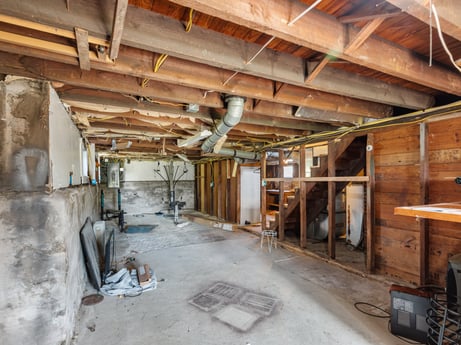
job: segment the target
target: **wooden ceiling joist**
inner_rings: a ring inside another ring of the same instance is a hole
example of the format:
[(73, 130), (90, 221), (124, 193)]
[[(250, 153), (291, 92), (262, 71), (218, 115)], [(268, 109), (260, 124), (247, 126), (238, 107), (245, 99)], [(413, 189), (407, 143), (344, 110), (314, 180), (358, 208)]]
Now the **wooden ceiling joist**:
[[(193, 8), (198, 11), (254, 29), (261, 31), (279, 38), (326, 54), (331, 53), (342, 59), (400, 78), (456, 95), (461, 96), (461, 75), (442, 67), (434, 66), (428, 66), (426, 62), (414, 55), (411, 51), (374, 37), (369, 37), (366, 43), (351, 53), (345, 55), (344, 50), (347, 44), (344, 33), (348, 30), (346, 25), (339, 22), (336, 18), (327, 16), (315, 9), (311, 11), (298, 21), (296, 25), (288, 26), (287, 21), (293, 13), (300, 13), (305, 6), (303, 3), (293, 0), (282, 2), (275, 0), (269, 0), (262, 3), (258, 0), (237, 0), (230, 2), (223, 2), (219, 0), (171, 0), (177, 4)], [(349, 30), (358, 32), (360, 30), (352, 28)]]
[(117, 0), (114, 13), (114, 17), (113, 22), (111, 39), (110, 48), (110, 59), (115, 60), (118, 56), (119, 49), (122, 38), (124, 24), (127, 10), (128, 6), (128, 0)]
[[(124, 65), (120, 55), (115, 64), (96, 63), (92, 64), (93, 69), (81, 76), (76, 67), (55, 62), (36, 59), (20, 58), (19, 56), (0, 52), (0, 56), (10, 68), (16, 64), (18, 72), (21, 68), (26, 72), (31, 73), (54, 80), (77, 86), (86, 86), (98, 89), (136, 95), (160, 98), (169, 101), (180, 99), (188, 103), (194, 103), (210, 107), (223, 108), (223, 102), (218, 93), (209, 93), (204, 97), (203, 88), (195, 89), (152, 80), (143, 88), (139, 78), (129, 77), (141, 68), (146, 74), (152, 73), (154, 75), (165, 73), (166, 66), (162, 67), (161, 71), (154, 73), (146, 66), (140, 67), (143, 60)], [(290, 105), (303, 106), (329, 111), (339, 110), (343, 113), (372, 118), (379, 118), (386, 117), (392, 114), (392, 108), (381, 104), (368, 102), (313, 90), (309, 90), (288, 84), (274, 97), (272, 83), (268, 80), (238, 76), (239, 80), (239, 87), (234, 87), (227, 89), (229, 94), (238, 94), (242, 96), (255, 97), (263, 100), (274, 101)], [(211, 74), (201, 73), (194, 76), (196, 83), (209, 80)], [(179, 73), (188, 66), (175, 71), (177, 80), (186, 77)], [(119, 74), (99, 71), (96, 69), (115, 71)], [(171, 63), (169, 59), (165, 65)]]
[[(461, 41), (461, 17), (459, 9), (459, 1), (455, 0), (446, 0), (442, 1), (434, 1), (433, 3), (436, 7), (442, 30), (446, 34), (456, 39)], [(410, 15), (430, 25), (430, 2), (426, 0), (385, 0), (389, 3), (399, 8)], [(434, 21), (431, 25), (435, 26)]]
[[(247, 64), (248, 59), (260, 49), (260, 45), (247, 42), (197, 27), (186, 35), (188, 39), (184, 39), (184, 31), (181, 24), (174, 20), (139, 8), (129, 7), (127, 13), (122, 44), (160, 53), (169, 54), (169, 61), (172, 56), (206, 64), (219, 68), (224, 68), (231, 71), (237, 71), (258, 77), (276, 80), (290, 84), (322, 91), (326, 90), (325, 85), (331, 84), (331, 79), (327, 79), (320, 75), (316, 78), (315, 83), (305, 85), (305, 64), (303, 59), (287, 54), (265, 49), (251, 64)], [(417, 92), (394, 85), (387, 85), (383, 82), (363, 76), (374, 86), (366, 88), (354, 84), (354, 78), (345, 88), (341, 85), (336, 88), (335, 92), (341, 95), (351, 97), (403, 107), (409, 105), (413, 109), (419, 109), (424, 108), (426, 104), (431, 103), (430, 97), (419, 93), (419, 99), (425, 96), (430, 99), (422, 103), (415, 103), (412, 99)], [(43, 19), (57, 26), (64, 27), (71, 25), (78, 20), (90, 31), (96, 33), (102, 37), (109, 35), (105, 28), (109, 23), (101, 23), (102, 18), (111, 16), (100, 16), (88, 2), (83, 0), (75, 0), (75, 5), (70, 15), (59, 0), (48, 0), (42, 5), (50, 9), (40, 13)], [(8, 6), (13, 0), (5, 0), (0, 3), (0, 13), (3, 9), (20, 17), (34, 18), (37, 9), (24, 2), (12, 6)], [(234, 79), (230, 82), (223, 86), (237, 86), (239, 81)], [(396, 90), (389, 95), (379, 90), (396, 88)], [(144, 23), (141, 31), (138, 26), (140, 22)], [(409, 99), (405, 101), (406, 93), (410, 94)], [(297, 22), (292, 28), (300, 26)], [(344, 72), (353, 77), (353, 73)], [(401, 97), (392, 97), (398, 93)], [(225, 83), (226, 78), (220, 82)], [(13, 13), (12, 8), (16, 9)]]

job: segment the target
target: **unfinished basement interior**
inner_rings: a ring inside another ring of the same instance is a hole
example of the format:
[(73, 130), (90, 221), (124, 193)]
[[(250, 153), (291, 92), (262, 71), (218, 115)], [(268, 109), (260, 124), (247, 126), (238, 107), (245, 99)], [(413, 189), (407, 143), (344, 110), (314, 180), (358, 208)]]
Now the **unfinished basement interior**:
[(0, 281), (0, 343), (5, 345), (184, 344), (242, 345), (355, 344), (461, 344), (461, 114), (461, 12), (455, 0), (85, 0), (0, 1), (0, 263), (4, 276)]

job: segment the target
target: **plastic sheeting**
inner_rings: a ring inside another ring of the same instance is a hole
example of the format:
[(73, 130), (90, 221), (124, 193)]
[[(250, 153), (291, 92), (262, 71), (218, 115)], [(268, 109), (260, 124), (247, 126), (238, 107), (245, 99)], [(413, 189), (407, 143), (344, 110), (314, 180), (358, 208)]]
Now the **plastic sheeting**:
[(157, 285), (157, 280), (153, 271), (150, 269), (151, 277), (151, 281), (141, 286), (138, 281), (137, 275), (137, 271), (134, 269), (130, 271), (126, 268), (123, 268), (117, 272), (106, 277), (105, 281), (100, 290), (103, 294), (110, 296), (117, 296), (121, 295), (128, 296), (135, 296), (139, 295), (144, 292), (156, 289)]

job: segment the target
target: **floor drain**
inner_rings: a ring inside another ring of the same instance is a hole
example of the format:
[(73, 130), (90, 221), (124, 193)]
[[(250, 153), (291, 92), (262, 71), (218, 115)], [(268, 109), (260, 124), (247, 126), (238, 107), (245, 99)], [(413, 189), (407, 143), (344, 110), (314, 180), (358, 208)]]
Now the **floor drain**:
[(193, 298), (188, 302), (202, 310), (207, 312), (214, 308), (221, 303), (221, 300), (215, 297), (205, 293), (201, 293)]
[(272, 312), (275, 306), (276, 306), (277, 300), (273, 298), (266, 296), (258, 294), (248, 292), (241, 298), (240, 305), (248, 307), (253, 310), (264, 315), (269, 316)]
[(239, 294), (241, 294), (242, 290), (241, 288), (228, 284), (219, 282), (214, 285), (205, 292), (225, 298), (229, 300), (236, 298)]
[(249, 330), (259, 320), (271, 315), (279, 300), (266, 295), (259, 294), (243, 288), (230, 284), (222, 282), (217, 282), (188, 301), (189, 303), (204, 311), (212, 313), (214, 318), (240, 331), (245, 332)]

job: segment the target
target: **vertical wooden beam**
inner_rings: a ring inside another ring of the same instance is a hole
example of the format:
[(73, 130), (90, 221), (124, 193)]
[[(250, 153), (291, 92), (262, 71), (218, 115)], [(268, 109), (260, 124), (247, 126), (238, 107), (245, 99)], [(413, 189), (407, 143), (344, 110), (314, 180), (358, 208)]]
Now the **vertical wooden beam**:
[(228, 174), (227, 165), (228, 160), (224, 160), (220, 161), (220, 181), (219, 196), (220, 218), (227, 220), (227, 178)]
[(236, 181), (236, 221), (239, 225), (240, 224), (242, 223), (241, 214), (241, 164), (237, 164), (236, 175), (235, 177)]
[[(336, 183), (330, 180), (328, 183), (328, 254), (330, 258), (335, 259), (336, 255), (335, 251), (336, 223), (336, 216), (335, 218), (336, 210), (335, 204), (336, 194)], [(328, 176), (333, 178), (336, 174), (336, 169), (335, 165), (336, 157), (336, 148), (335, 141), (331, 140), (328, 144)]]
[(279, 183), (279, 205), (278, 226), (278, 236), (280, 241), (283, 241), (285, 236), (285, 210), (284, 201), (283, 199), (285, 186), (283, 181), (282, 181), (280, 182)]
[(213, 181), (214, 185), (213, 192), (213, 210), (212, 215), (218, 217), (219, 217), (219, 186), (220, 182), (219, 175), (219, 162), (213, 162)]
[(200, 203), (200, 207), (199, 211), (205, 213), (206, 213), (206, 192), (205, 194), (206, 188), (206, 182), (205, 184), (206, 178), (206, 168), (205, 164), (200, 164), (199, 168), (200, 168), (199, 178), (200, 188), (199, 199)]
[[(285, 215), (284, 196), (285, 186), (282, 180), (279, 184), (279, 203), (278, 226), (278, 232), (279, 240), (283, 242), (285, 235)], [(278, 150), (279, 156), (278, 177), (284, 177), (284, 150)]]
[(375, 207), (374, 206), (375, 175), (374, 152), (374, 134), (371, 133), (367, 135), (366, 160), (366, 173), (369, 178), (369, 182), (367, 183), (366, 194), (366, 268), (369, 273), (373, 272), (375, 268), (374, 238)]
[(112, 33), (110, 47), (110, 59), (114, 60), (118, 57), (119, 49), (122, 37), (125, 18), (126, 16), (128, 4), (128, 0), (117, 0), (116, 7), (115, 7), (113, 24), (112, 29)]
[[(428, 139), (428, 125), (425, 123), (420, 123), (420, 182), (420, 199), (419, 204), (423, 205), (428, 203), (429, 181), (429, 163), (428, 148), (429, 144)], [(427, 220), (419, 218), (420, 236), (420, 285), (425, 285), (428, 283), (429, 265), (429, 225)]]
[(80, 68), (83, 70), (90, 70), (89, 44), (88, 39), (88, 31), (85, 30), (77, 27), (74, 28), (76, 38), (78, 55)]
[(267, 219), (267, 203), (266, 186), (265, 179), (267, 176), (266, 157), (266, 153), (265, 151), (261, 153), (260, 164), (260, 194), (261, 202), (260, 200), (261, 206), (260, 205), (261, 219), (261, 229), (266, 231), (267, 227), (266, 223)]
[(206, 165), (205, 192), (204, 196), (206, 200), (205, 203), (205, 212), (210, 215), (212, 214), (213, 196), (213, 189), (211, 186), (213, 176), (212, 175), (212, 163), (207, 163)]
[[(300, 210), (300, 247), (305, 249), (307, 240), (307, 216), (306, 193), (306, 182), (300, 182), (299, 196), (300, 200), (299, 206)], [(300, 145), (300, 155), (299, 176), (302, 178), (307, 177), (305, 176), (306, 166), (306, 152), (305, 145)]]
[(240, 209), (237, 205), (239, 198), (240, 191), (239, 186), (237, 179), (237, 175), (238, 163), (234, 160), (228, 162), (231, 164), (230, 182), (229, 193), (229, 220), (236, 223), (240, 223), (239, 222), (237, 214), (237, 208)]

